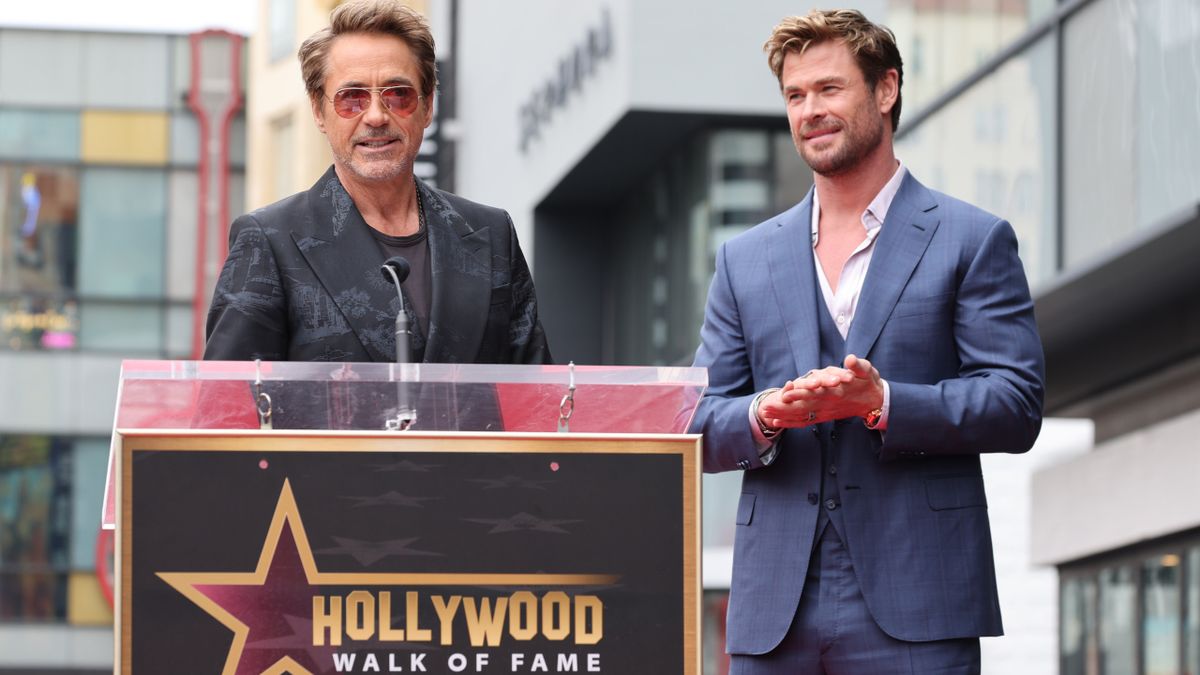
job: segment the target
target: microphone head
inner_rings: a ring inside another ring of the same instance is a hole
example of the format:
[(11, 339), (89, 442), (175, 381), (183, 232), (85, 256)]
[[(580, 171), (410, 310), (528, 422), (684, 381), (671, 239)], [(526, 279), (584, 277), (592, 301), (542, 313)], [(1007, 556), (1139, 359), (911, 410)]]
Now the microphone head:
[(411, 270), (410, 263), (403, 256), (393, 256), (386, 261), (381, 267), (381, 273), (385, 279), (391, 281), (392, 278), (388, 271), (388, 268), (395, 272), (396, 278), (400, 283), (405, 281)]

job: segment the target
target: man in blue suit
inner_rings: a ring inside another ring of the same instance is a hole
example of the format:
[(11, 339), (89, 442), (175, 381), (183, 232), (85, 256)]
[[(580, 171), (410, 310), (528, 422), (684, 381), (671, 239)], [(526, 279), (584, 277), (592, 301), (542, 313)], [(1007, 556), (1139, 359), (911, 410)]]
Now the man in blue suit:
[(814, 188), (801, 203), (725, 244), (718, 253), (695, 365), (709, 369), (710, 385), (692, 426), (704, 435), (706, 472), (743, 470), (726, 643), (733, 674), (816, 673), (883, 674), (978, 673), (979, 637), (1002, 634), (980, 452), (1027, 452), (1041, 429), (1044, 358), (1013, 228), (1002, 219), (921, 185), (895, 157), (891, 140), (899, 118), (902, 62), (892, 33), (854, 11), (817, 11), (783, 20), (764, 47), (780, 84), (795, 145), (814, 173)]

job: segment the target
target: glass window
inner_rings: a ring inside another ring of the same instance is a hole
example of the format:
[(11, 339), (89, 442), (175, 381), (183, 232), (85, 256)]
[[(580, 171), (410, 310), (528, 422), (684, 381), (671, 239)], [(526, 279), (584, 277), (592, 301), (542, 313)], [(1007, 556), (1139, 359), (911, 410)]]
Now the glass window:
[(0, 295), (21, 294), (59, 295), (73, 291), (76, 285), (77, 239), (80, 190), (77, 172), (73, 169), (33, 165), (0, 165)]
[(1100, 672), (1104, 675), (1118, 675), (1137, 672), (1138, 663), (1137, 654), (1138, 631), (1137, 626), (1138, 602), (1137, 575), (1132, 567), (1125, 566), (1116, 568), (1107, 568), (1101, 571), (1099, 577), (1100, 624)]
[(169, 120), (165, 113), (153, 112), (132, 112), (97, 110), (83, 111), (81, 126), (81, 154), (85, 162), (100, 163), (155, 165), (164, 164), (168, 161)]
[(5, 30), (0, 42), (0, 105), (21, 105), (39, 108), (77, 108), (84, 105), (84, 74), (80, 66), (83, 59), (81, 33), (64, 32)]
[(269, 16), (268, 49), (268, 55), (269, 61), (274, 62), (292, 55), (296, 29), (296, 5), (295, 0), (269, 0), (268, 12)]
[(1099, 671), (1096, 627), (1095, 623), (1096, 609), (1096, 583), (1092, 577), (1063, 578), (1060, 590), (1060, 668), (1062, 675), (1097, 675)]
[(94, 300), (90, 300), (81, 306), (81, 324), (80, 347), (88, 350), (116, 352), (127, 357), (145, 356), (152, 357), (160, 356), (163, 349), (164, 331), (164, 308), (157, 304), (131, 303), (110, 303)]
[(1186, 579), (1187, 586), (1184, 635), (1184, 646), (1185, 664), (1183, 670), (1187, 673), (1200, 673), (1200, 545), (1189, 549), (1186, 558)]
[(916, 178), (929, 187), (967, 201), (1010, 221), (1016, 231), (1021, 258), (1032, 285), (1052, 277), (1057, 265), (1057, 226), (1055, 190), (1056, 102), (1053, 77), (1056, 56), (1052, 35), (1034, 44), (923, 123), (916, 133), (905, 133), (897, 140), (897, 154)]
[(170, 108), (173, 113), (189, 111), (188, 96), (191, 80), (191, 52), (190, 39), (186, 34), (170, 38), (172, 55), (171, 88), (168, 103)]
[(73, 570), (95, 570), (95, 547), (100, 525), (104, 486), (106, 481), (109, 446), (109, 439), (81, 439), (73, 441), (74, 451), (72, 462), (71, 501), (70, 566)]
[(0, 158), (11, 158), (21, 160), (43, 160), (74, 161), (80, 157), (80, 120), (78, 112), (68, 111), (0, 109)]
[(917, 110), (966, 76), (1020, 36), (1055, 7), (1055, 0), (1029, 0), (1021, 2), (964, 2), (960, 0), (888, 0), (886, 10), (871, 12), (867, 5), (862, 8), (869, 18), (883, 21), (895, 34), (906, 67), (902, 108), (911, 111)]
[(188, 359), (192, 358), (193, 340), (192, 334), (193, 322), (193, 307), (189, 304), (173, 303), (166, 308), (166, 339), (165, 349), (167, 358), (177, 358)]
[(166, 222), (166, 175), (156, 170), (89, 168), (83, 174), (81, 197), (81, 250), (88, 251), (79, 264), (79, 291), (81, 295), (128, 298), (155, 298), (163, 296), (165, 226)]
[(1064, 257), (1067, 267), (1072, 267), (1109, 250), (1134, 229), (1135, 200), (1134, 111), (1138, 98), (1135, 86), (1135, 42), (1133, 0), (1097, 0), (1086, 5), (1065, 23), (1063, 78), (1064, 154), (1070, 161), (1064, 165)]
[(169, 44), (167, 36), (108, 33), (88, 33), (83, 36), (83, 57), (75, 67), (82, 65), (83, 77), (84, 106), (113, 109), (166, 109), (169, 104)]
[(71, 521), (70, 480), (71, 475), (69, 443), (46, 436), (0, 436), (0, 620), (62, 620), (66, 614), (69, 526)]
[(1180, 577), (1181, 557), (1177, 554), (1169, 553), (1148, 559), (1143, 562), (1144, 587), (1142, 636), (1143, 642), (1142, 674), (1147, 675), (1175, 675), (1179, 673), (1180, 635), (1181, 620), (1180, 613)]
[(177, 170), (171, 172), (169, 179), (170, 205), (167, 224), (166, 275), (167, 297), (176, 300), (191, 300), (195, 291), (195, 280), (197, 245), (198, 191), (198, 174), (192, 170)]
[(26, 294), (13, 296), (0, 296), (0, 349), (19, 350), (70, 350), (77, 347), (79, 332), (78, 303), (74, 299)]
[(198, 120), (195, 115), (187, 111), (182, 111), (171, 114), (170, 123), (170, 160), (172, 164), (177, 165), (196, 166), (199, 162), (200, 129)]
[(1200, 3), (1174, 0), (1143, 0), (1137, 4), (1137, 131), (1138, 203), (1137, 222), (1140, 228), (1158, 226), (1165, 217), (1175, 216), (1185, 209), (1193, 209), (1200, 200), (1200, 133), (1196, 132), (1200, 113), (1200, 29)]

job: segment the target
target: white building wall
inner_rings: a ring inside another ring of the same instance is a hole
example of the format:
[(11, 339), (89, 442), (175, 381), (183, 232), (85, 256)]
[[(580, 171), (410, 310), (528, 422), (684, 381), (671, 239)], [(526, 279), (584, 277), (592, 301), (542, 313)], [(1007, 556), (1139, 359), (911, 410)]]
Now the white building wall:
[(1043, 469), (1034, 477), (1032, 503), (1039, 517), (1032, 525), (1033, 560), (1043, 564), (1059, 564), (1200, 526), (1200, 499), (1196, 498), (1200, 479), (1200, 454), (1197, 450), (1196, 432), (1200, 427), (1200, 409), (1099, 444), (1092, 453)]
[(1033, 476), (1040, 470), (1086, 453), (1092, 447), (1093, 427), (1091, 420), (1045, 419), (1038, 441), (1029, 453), (1021, 455), (986, 455), (981, 458), (987, 491), (1000, 598), (1005, 633), (1003, 637), (981, 640), (983, 675), (1055, 675), (1058, 671), (1057, 644), (1058, 617), (1056, 569), (1032, 562), (1030, 527), (1036, 518), (1032, 503)]

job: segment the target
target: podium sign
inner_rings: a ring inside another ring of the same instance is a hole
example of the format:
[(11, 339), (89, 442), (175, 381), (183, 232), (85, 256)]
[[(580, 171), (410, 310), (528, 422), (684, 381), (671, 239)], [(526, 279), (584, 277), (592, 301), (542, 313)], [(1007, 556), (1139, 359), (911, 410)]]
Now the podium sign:
[(699, 674), (699, 437), (680, 434), (631, 434), (434, 431), (159, 429), (118, 429), (114, 443), (118, 581), (117, 672), (238, 675), (252, 673), (612, 673)]

